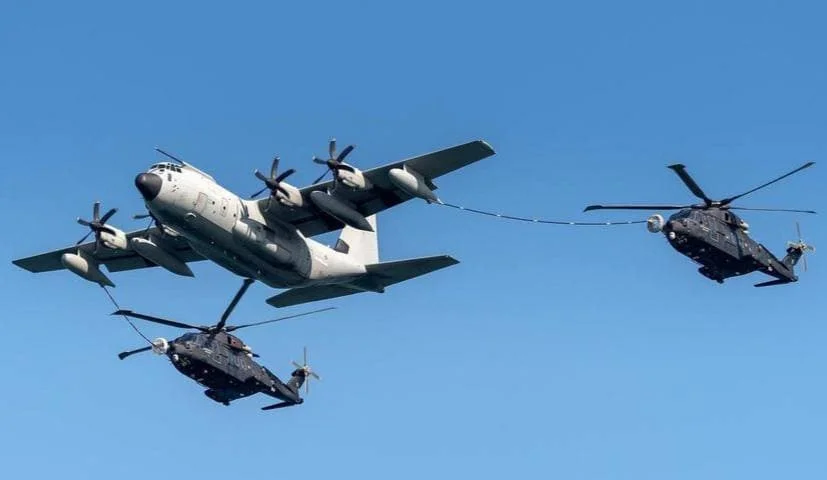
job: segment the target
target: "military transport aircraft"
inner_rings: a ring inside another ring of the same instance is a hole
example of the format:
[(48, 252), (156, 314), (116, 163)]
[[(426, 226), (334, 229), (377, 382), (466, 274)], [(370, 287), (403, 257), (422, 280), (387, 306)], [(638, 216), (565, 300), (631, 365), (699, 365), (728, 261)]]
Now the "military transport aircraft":
[[(343, 161), (354, 148), (350, 145), (337, 155), (335, 140), (330, 140), (328, 160), (315, 160), (326, 165), (334, 179), (299, 189), (283, 181), (295, 170), (278, 173), (278, 157), (274, 159), (269, 177), (257, 171), (255, 176), (264, 182), (268, 197), (256, 200), (242, 198), (218, 184), (213, 177), (186, 162), (159, 150), (174, 161), (157, 163), (134, 179), (154, 223), (149, 228), (125, 233), (107, 222), (117, 210), (113, 209), (101, 216), (99, 202), (94, 205), (92, 221), (77, 220), (91, 231), (74, 246), (17, 260), (12, 263), (32, 272), (54, 271), (65, 268), (86, 279), (104, 286), (113, 286), (112, 281), (99, 269), (102, 263), (110, 273), (157, 266), (179, 275), (194, 276), (187, 263), (207, 259), (244, 278), (253, 278), (271, 287), (290, 289), (266, 300), (274, 307), (283, 307), (364, 292), (384, 292), (386, 287), (459, 263), (447, 255), (386, 262), (379, 262), (376, 214), (413, 198), (420, 198), (430, 203), (437, 201), (433, 179), (495, 154), (485, 141), (475, 141), (363, 171)], [(335, 248), (327, 247), (309, 237), (342, 229)], [(95, 240), (83, 243), (92, 232)]]

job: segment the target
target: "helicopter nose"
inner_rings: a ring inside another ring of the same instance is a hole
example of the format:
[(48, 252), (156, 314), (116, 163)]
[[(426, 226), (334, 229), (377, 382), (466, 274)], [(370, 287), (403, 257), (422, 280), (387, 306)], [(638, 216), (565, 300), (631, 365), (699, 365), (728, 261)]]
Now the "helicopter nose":
[(135, 185), (145, 200), (150, 201), (157, 197), (160, 192), (163, 182), (161, 177), (153, 173), (141, 173), (135, 177)]

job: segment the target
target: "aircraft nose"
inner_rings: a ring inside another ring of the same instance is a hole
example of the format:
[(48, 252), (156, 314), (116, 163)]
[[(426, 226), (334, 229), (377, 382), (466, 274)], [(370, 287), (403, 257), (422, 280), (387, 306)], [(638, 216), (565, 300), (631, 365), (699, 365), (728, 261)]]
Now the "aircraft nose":
[(135, 185), (143, 197), (147, 201), (152, 201), (160, 192), (163, 182), (161, 177), (153, 173), (142, 173), (135, 177)]

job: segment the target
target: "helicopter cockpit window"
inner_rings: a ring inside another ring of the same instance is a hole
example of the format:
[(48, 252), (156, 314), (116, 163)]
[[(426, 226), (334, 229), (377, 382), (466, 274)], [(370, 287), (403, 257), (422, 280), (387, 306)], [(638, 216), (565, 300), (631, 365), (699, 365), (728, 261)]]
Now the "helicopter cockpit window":
[(180, 341), (183, 343), (190, 343), (196, 345), (198, 342), (198, 338), (199, 340), (198, 334), (194, 333), (188, 333), (181, 336)]

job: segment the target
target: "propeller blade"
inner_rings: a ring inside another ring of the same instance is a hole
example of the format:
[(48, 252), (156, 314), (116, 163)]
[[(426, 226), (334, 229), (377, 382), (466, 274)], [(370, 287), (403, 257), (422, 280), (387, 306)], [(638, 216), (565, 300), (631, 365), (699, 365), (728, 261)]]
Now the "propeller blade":
[(102, 218), (98, 219), (100, 224), (104, 224), (117, 212), (117, 208), (111, 208)]
[(738, 207), (729, 207), (729, 209), (734, 210), (758, 211), (777, 212), (787, 212), (802, 213), (815, 214), (818, 212), (811, 210), (789, 209), (758, 208)]
[(590, 205), (585, 208), (583, 212), (595, 210), (679, 210), (694, 207), (691, 205)]
[(275, 183), (279, 183), (281, 182), (288, 177), (296, 172), (296, 170), (294, 169), (289, 169), (284, 172), (276, 177), (275, 179)]
[(150, 350), (154, 347), (150, 346), (149, 346), (147, 347), (140, 348), (135, 350), (122, 352), (118, 354), (119, 359), (123, 360), (129, 356), (133, 355), (133, 354), (145, 352)]
[(330, 170), (326, 170), (323, 174), (316, 179), (314, 180), (313, 184), (317, 184), (318, 183), (327, 175)]
[(332, 158), (334, 157), (336, 146), (336, 140), (335, 138), (331, 138), (329, 142), (329, 157)]
[(147, 213), (148, 214), (137, 214), (133, 215), (132, 219), (139, 220), (149, 218), (151, 217), (151, 215)]
[(255, 176), (262, 181), (266, 183), (268, 182), (269, 178), (267, 177), (259, 171), (255, 169), (254, 174)]
[(124, 315), (129, 317), (178, 328), (189, 329), (196, 329), (206, 333), (210, 330), (208, 327), (196, 326), (174, 321), (138, 313), (129, 310), (121, 309), (112, 313), (111, 315)]
[(225, 331), (230, 332), (244, 328), (263, 325), (280, 321), (309, 315), (335, 309), (337, 307), (326, 307), (328, 308), (319, 309), (307, 312), (286, 316), (281, 317), (274, 319), (258, 322), (234, 326), (227, 326)]
[(92, 226), (92, 223), (83, 219), (79, 218), (77, 218), (77, 223), (83, 226), (90, 227)]
[(325, 165), (327, 164), (327, 160), (324, 160), (314, 156), (312, 159), (313, 162), (319, 164)]
[(684, 164), (675, 164), (673, 165), (667, 166), (676, 173), (695, 196), (703, 200), (708, 205), (712, 203), (712, 200), (707, 197), (707, 196), (686, 170)]
[(333, 170), (343, 170), (351, 172), (355, 172), (355, 168), (350, 165), (342, 163), (343, 164), (338, 164), (332, 165), (329, 167)]
[(85, 241), (93, 232), (90, 230), (86, 235), (77, 242), (76, 243), (75, 245), (79, 245)]
[(219, 331), (223, 329), (229, 316), (236, 306), (242, 297), (255, 280), (249, 278), (245, 278), (243, 282), (242, 286), (239, 290), (235, 295), (228, 306), (225, 310), (221, 317), (219, 322), (215, 325), (214, 330)]
[(342, 163), (345, 157), (354, 149), (354, 145), (349, 145), (337, 156), (336, 161), (338, 163)]
[(271, 178), (275, 177), (278, 170), (280, 159), (277, 155), (274, 158), (271, 166), (270, 177)]
[(263, 193), (269, 189), (266, 186), (260, 190), (252, 195), (251, 194), (250, 199), (254, 199), (259, 196)]
[(303, 367), (303, 366), (298, 364), (297, 362), (293, 361), (291, 361), (291, 363), (294, 367), (298, 369), (302, 369)]
[(731, 197), (725, 199), (721, 201), (721, 205), (726, 205), (737, 199), (759, 190), (777, 182), (800, 171), (810, 167), (816, 162), (808, 162), (803, 165), (777, 178), (752, 189), (745, 192), (741, 194)]
[(97, 222), (100, 218), (99, 213), (100, 215), (100, 207), (101, 203), (97, 200), (93, 205), (93, 221)]

